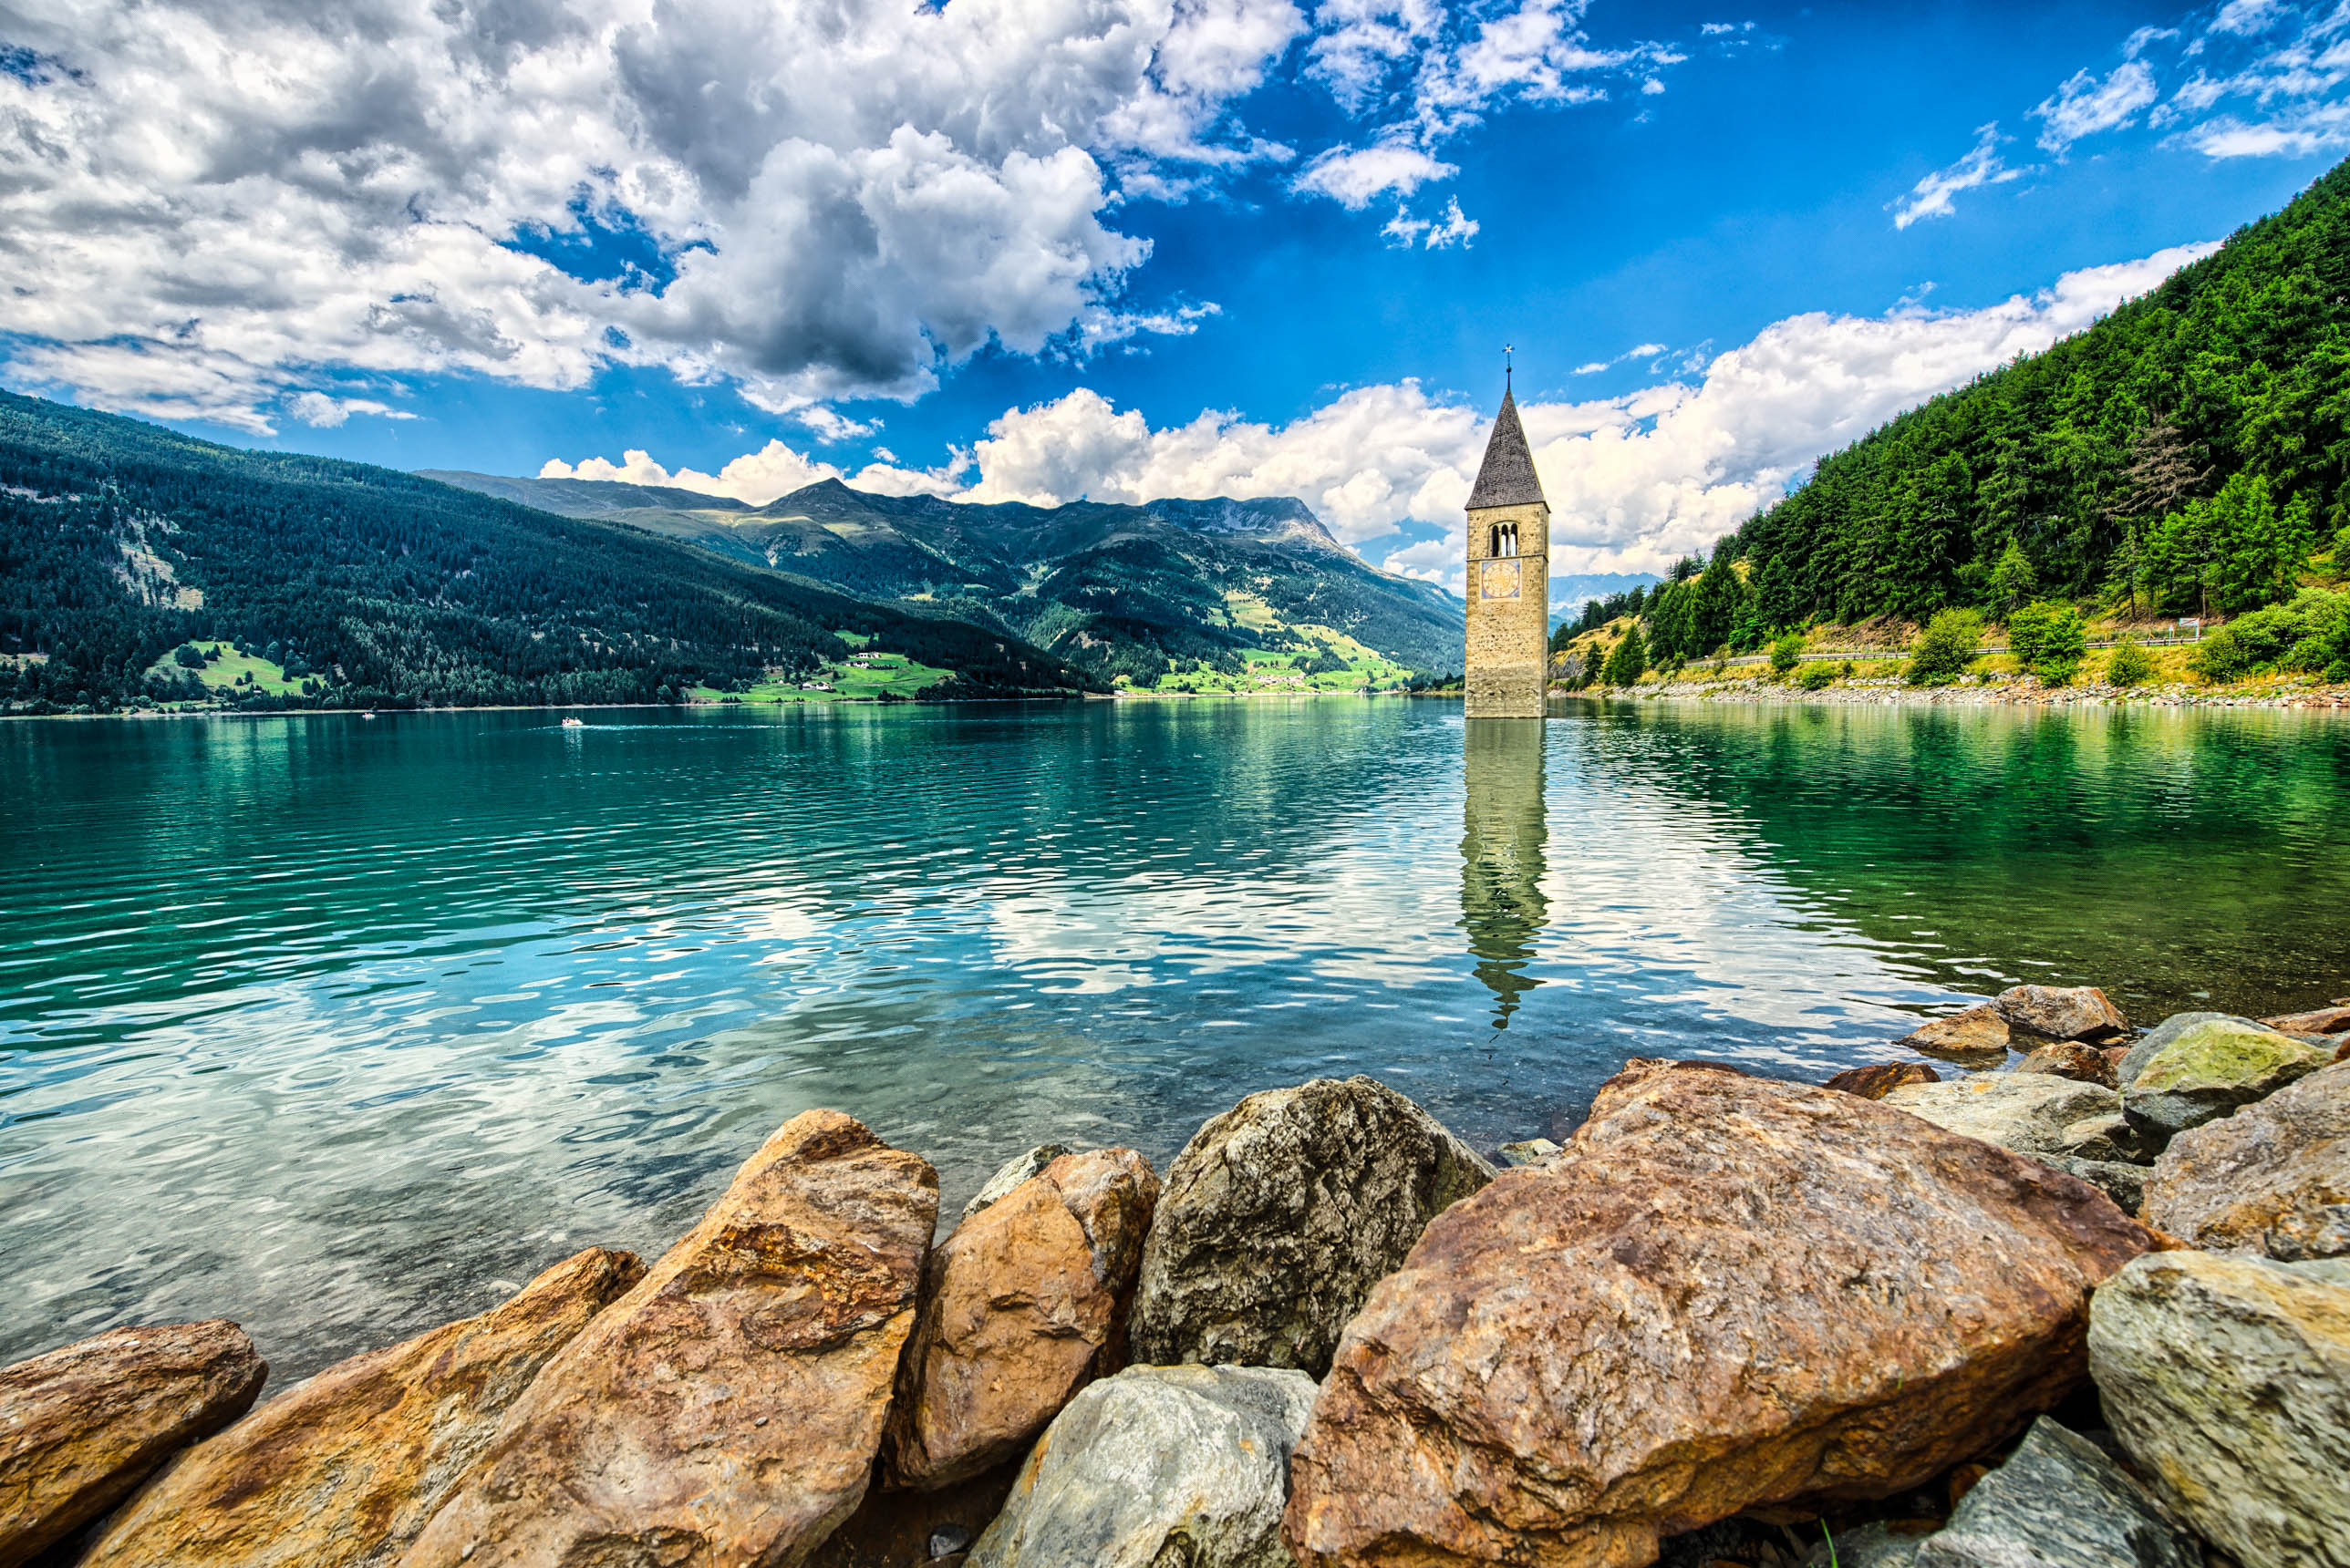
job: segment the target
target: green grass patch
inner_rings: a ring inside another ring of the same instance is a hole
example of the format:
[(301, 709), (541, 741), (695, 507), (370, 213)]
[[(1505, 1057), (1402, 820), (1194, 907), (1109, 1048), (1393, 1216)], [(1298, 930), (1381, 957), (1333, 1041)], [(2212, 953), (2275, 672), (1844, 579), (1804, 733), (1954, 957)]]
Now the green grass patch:
[(170, 652), (149, 668), (151, 673), (182, 672), (194, 674), (210, 691), (233, 695), (255, 691), (279, 695), (299, 694), (303, 680), (287, 677), (282, 666), (256, 655), (238, 651), (226, 642), (212, 641), (195, 644), (213, 658), (201, 670), (185, 670)]
[(879, 700), (883, 694), (910, 699), (924, 689), (951, 676), (952, 670), (930, 666), (897, 653), (860, 653), (848, 661), (831, 665), (816, 675), (794, 679), (774, 678), (762, 680), (741, 693), (725, 693), (702, 685), (690, 689), (689, 697), (699, 702), (737, 702), (746, 705), (783, 705)]
[[(1409, 680), (1412, 671), (1347, 639), (1334, 640), (1318, 652), (1278, 651), (1253, 649), (1241, 651), (1242, 670), (1236, 673), (1222, 672), (1201, 662), (1163, 674), (1148, 686), (1137, 684), (1133, 689), (1165, 693), (1222, 694), (1266, 694), (1358, 691), (1367, 686), (1374, 690), (1399, 690)], [(1305, 668), (1309, 664), (1324, 666), (1343, 659), (1344, 668)]]

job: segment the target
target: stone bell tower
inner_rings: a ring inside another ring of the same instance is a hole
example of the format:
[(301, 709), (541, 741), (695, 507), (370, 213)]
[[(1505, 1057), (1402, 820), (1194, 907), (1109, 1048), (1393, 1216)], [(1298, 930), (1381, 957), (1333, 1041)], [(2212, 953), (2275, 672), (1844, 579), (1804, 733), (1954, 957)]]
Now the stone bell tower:
[(1549, 513), (1505, 373), (1505, 393), (1467, 506), (1467, 618), (1465, 663), (1465, 711), (1467, 719), (1544, 717), (1548, 670), (1547, 572)]

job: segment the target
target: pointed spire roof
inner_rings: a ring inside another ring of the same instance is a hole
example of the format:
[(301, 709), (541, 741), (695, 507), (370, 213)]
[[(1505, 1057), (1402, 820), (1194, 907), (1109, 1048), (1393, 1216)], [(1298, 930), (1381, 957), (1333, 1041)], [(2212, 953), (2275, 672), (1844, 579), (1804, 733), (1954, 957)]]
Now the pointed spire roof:
[(1504, 399), (1495, 421), (1479, 472), (1467, 504), (1470, 510), (1534, 504), (1546, 505), (1511, 390), (1505, 389)]

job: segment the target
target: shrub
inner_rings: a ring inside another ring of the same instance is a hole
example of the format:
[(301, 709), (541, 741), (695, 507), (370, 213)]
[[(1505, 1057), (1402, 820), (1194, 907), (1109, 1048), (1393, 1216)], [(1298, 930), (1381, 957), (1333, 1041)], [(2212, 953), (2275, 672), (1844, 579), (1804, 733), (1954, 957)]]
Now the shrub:
[(2350, 593), (2304, 588), (2289, 602), (2239, 617), (2205, 638), (2190, 655), (2190, 663), (2207, 681), (2230, 681), (2254, 672), (2284, 669), (2312, 671), (2330, 680), (2350, 679)]
[(1790, 632), (1778, 639), (1772, 644), (1769, 654), (1770, 667), (1774, 674), (1783, 677), (1799, 664), (1805, 641), (1800, 633)]
[(1825, 661), (1813, 661), (1804, 665), (1795, 678), (1795, 684), (1805, 691), (1817, 691), (1831, 684), (1835, 678), (1834, 668)]
[(2064, 685), (2076, 672), (2085, 655), (2086, 628), (2075, 608), (2067, 604), (2048, 601), (2028, 606), (2015, 612), (2009, 623), (2010, 646), (2022, 667), (2027, 668), (2052, 687)]
[(2195, 644), (2189, 653), (2188, 661), (2191, 669), (2207, 682), (2220, 684), (2232, 682), (2249, 672), (2252, 662), (2232, 625), (2219, 628)]
[(2126, 688), (2142, 685), (2151, 679), (2155, 671), (2154, 660), (2135, 639), (2123, 639), (2107, 659), (2106, 678), (2113, 686)]
[(1981, 618), (1972, 610), (1948, 608), (1936, 613), (1914, 647), (1906, 677), (1911, 685), (1950, 685), (1974, 659), (1981, 645)]

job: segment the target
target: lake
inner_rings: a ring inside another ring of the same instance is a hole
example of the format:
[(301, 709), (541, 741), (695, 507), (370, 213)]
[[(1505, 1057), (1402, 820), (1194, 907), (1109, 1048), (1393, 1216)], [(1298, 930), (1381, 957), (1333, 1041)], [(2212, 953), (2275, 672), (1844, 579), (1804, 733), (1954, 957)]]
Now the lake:
[(1363, 1071), (1408, 1092), (1481, 1148), (1574, 1125), (1596, 1087), (1629, 1055), (1702, 1056), (1807, 1079), (1876, 1058), (1919, 1016), (2019, 981), (2099, 983), (2141, 1022), (2191, 1005), (2269, 1012), (2350, 992), (2350, 724), (2293, 713), (1559, 703), (1550, 721), (1464, 726), (1456, 702), (1332, 700), (595, 712), (571, 731), (544, 711), (0, 723), (0, 1252), (11, 1287), (0, 1361), (120, 1324), (230, 1315), (247, 1325), (283, 1380), (490, 1303), (543, 1266), (593, 1241), (658, 1252), (778, 1122), (809, 1106), (838, 1106), (938, 1164), (950, 1215), (1001, 1160), (1036, 1142), (1130, 1143), (1163, 1167), (1200, 1122), (1253, 1090)]

